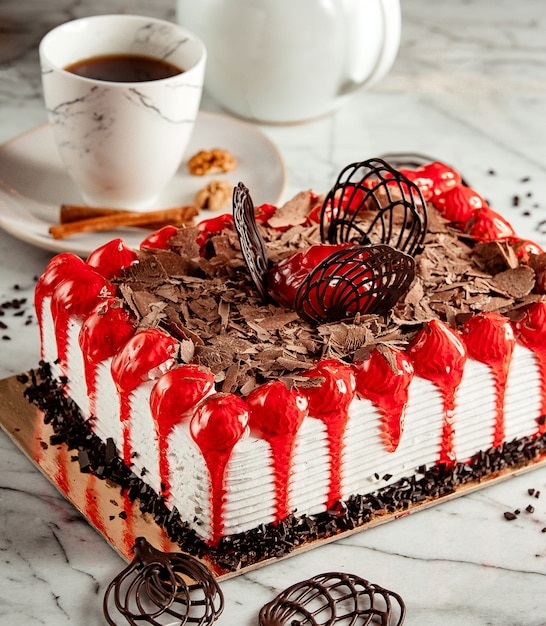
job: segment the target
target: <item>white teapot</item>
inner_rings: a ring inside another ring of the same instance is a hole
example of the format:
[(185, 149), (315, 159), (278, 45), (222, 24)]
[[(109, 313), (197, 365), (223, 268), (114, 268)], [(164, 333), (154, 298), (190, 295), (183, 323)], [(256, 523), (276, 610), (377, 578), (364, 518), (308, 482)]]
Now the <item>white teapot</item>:
[(206, 45), (208, 54), (205, 89), (221, 106), (237, 115), (257, 121), (283, 123), (307, 120), (331, 112), (350, 94), (359, 88), (371, 86), (386, 74), (395, 60), (400, 43), (401, 15), (399, 0), (178, 0), (177, 17), (179, 23), (198, 34)]

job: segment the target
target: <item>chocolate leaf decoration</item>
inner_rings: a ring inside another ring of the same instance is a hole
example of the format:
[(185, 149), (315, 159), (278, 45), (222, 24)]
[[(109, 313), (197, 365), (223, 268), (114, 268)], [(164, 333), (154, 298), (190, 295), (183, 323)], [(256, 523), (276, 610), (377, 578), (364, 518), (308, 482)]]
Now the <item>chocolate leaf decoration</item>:
[(383, 314), (390, 310), (409, 288), (415, 275), (415, 264), (413, 258), (387, 245), (380, 244), (367, 246), (350, 246), (334, 252), (315, 267), (302, 282), (296, 293), (294, 306), (297, 313), (305, 320), (312, 323), (319, 323), (337, 321), (354, 317), (357, 313), (366, 314)]
[(332, 244), (350, 242), (365, 245), (371, 243), (381, 243), (390, 245), (412, 256), (421, 251), (427, 228), (427, 208), (419, 187), (382, 159), (376, 158), (349, 165), (342, 170), (335, 184), (325, 198), (321, 212), (321, 237), (323, 242), (328, 242)]
[(364, 626), (374, 624), (385, 626), (401, 626), (405, 619), (405, 604), (399, 595), (354, 575), (342, 573), (324, 573), (291, 586), (262, 608), (259, 615), (260, 626), (333, 626), (338, 623), (347, 626)]
[(223, 595), (211, 572), (199, 561), (191, 556), (180, 553), (164, 553), (152, 547), (144, 537), (138, 537), (135, 543), (133, 560), (109, 585), (104, 596), (103, 609), (107, 623), (113, 626), (119, 624), (112, 618), (111, 609), (115, 609), (130, 625), (145, 623), (174, 625), (173, 618), (179, 620), (181, 624), (195, 624), (202, 626), (214, 623), (222, 612), (224, 604)]
[(259, 231), (255, 217), (254, 206), (249, 191), (240, 181), (233, 191), (233, 215), (235, 228), (239, 239), (242, 254), (253, 282), (263, 300), (267, 301), (266, 276), (269, 263), (265, 244)]

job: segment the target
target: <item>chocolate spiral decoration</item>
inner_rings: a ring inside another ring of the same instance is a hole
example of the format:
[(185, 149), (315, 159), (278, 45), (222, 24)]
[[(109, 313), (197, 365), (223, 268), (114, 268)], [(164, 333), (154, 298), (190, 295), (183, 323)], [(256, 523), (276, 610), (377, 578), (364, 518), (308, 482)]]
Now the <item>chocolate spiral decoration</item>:
[(336, 244), (349, 242), (361, 245), (373, 243), (381, 243), (389, 245), (412, 256), (421, 251), (427, 228), (427, 208), (419, 187), (382, 159), (377, 158), (349, 165), (342, 170), (336, 182), (325, 198), (321, 212), (321, 241)]
[(375, 624), (383, 626), (401, 626), (405, 619), (405, 604), (399, 595), (354, 575), (339, 573), (324, 573), (291, 586), (262, 608), (259, 615), (260, 626), (333, 626), (338, 623), (347, 626), (365, 626)]
[(254, 206), (249, 191), (243, 183), (239, 182), (233, 193), (233, 212), (234, 224), (239, 240), (242, 254), (253, 282), (263, 300), (267, 301), (266, 276), (269, 263), (265, 244), (259, 231), (255, 217)]
[(333, 253), (316, 266), (303, 281), (296, 292), (294, 308), (300, 317), (308, 322), (315, 323), (338, 321), (354, 317), (357, 313), (381, 315), (389, 311), (408, 290), (414, 278), (415, 272), (415, 264), (412, 257), (387, 245), (378, 244), (366, 246), (349, 246)]
[(180, 553), (164, 553), (152, 547), (144, 537), (138, 537), (135, 543), (133, 560), (109, 585), (104, 596), (103, 609), (107, 623), (113, 626), (118, 626), (109, 609), (114, 608), (132, 626), (143, 623), (148, 623), (153, 625), (174, 624), (173, 619), (180, 620), (180, 625), (193, 624), (203, 626), (214, 623), (222, 612), (224, 604), (222, 592), (210, 571), (199, 561), (191, 556)]

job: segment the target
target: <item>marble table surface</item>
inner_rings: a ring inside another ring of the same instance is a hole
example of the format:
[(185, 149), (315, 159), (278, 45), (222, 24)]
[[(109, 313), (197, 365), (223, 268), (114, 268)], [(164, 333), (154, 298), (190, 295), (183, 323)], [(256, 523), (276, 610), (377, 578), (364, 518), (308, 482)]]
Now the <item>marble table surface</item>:
[[(456, 165), (479, 191), (514, 223), (519, 233), (546, 245), (546, 14), (541, 0), (402, 0), (403, 30), (400, 52), (390, 74), (369, 92), (360, 92), (333, 115), (302, 125), (260, 127), (277, 145), (287, 167), (286, 199), (300, 189), (327, 190), (345, 164), (388, 152), (420, 152)], [(218, 624), (245, 626), (256, 624), (259, 608), (287, 585), (328, 570), (353, 573), (400, 593), (407, 603), (407, 626), (546, 626), (546, 531), (546, 472), (544, 468), (331, 544), (221, 583), (227, 604)], [(109, 582), (125, 564), (4, 435), (0, 432), (0, 624), (19, 625), (103, 624), (102, 598)], [(173, 0), (2, 0), (0, 7), (0, 143), (45, 122), (36, 45), (45, 32), (62, 21), (89, 14), (123, 11), (175, 19)], [(0, 379), (36, 366), (38, 359), (38, 330), (31, 303), (35, 278), (42, 272), (51, 255), (0, 230), (0, 303), (23, 300), (19, 309), (3, 308), (0, 320)], [(504, 511), (523, 510), (515, 521), (505, 521)], [(205, 96), (202, 108), (217, 111), (216, 105)], [(530, 498), (528, 489), (542, 490), (543, 498)], [(534, 505), (534, 513), (524, 513), (528, 504)]]

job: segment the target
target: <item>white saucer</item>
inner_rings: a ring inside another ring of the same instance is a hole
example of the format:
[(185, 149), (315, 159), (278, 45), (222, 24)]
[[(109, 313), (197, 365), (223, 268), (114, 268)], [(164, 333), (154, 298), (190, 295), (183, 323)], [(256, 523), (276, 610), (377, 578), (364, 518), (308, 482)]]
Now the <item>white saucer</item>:
[[(58, 221), (60, 205), (64, 203), (83, 204), (80, 194), (65, 172), (58, 154), (49, 125), (45, 124), (20, 135), (0, 146), (0, 227), (15, 237), (41, 248), (55, 252), (71, 252), (84, 256), (115, 236), (122, 237), (128, 246), (137, 248), (147, 232), (141, 229), (129, 228), (107, 232), (81, 234), (55, 241), (47, 229)], [(237, 159), (238, 165), (234, 170), (226, 174), (210, 176), (193, 176), (188, 173), (185, 158), (176, 176), (158, 200), (156, 209), (193, 203), (194, 194), (212, 178), (226, 178), (233, 186), (241, 181), (248, 187), (255, 206), (266, 202), (276, 204), (281, 200), (285, 186), (285, 167), (277, 148), (260, 130), (248, 123), (214, 113), (200, 112), (186, 153), (188, 157), (203, 149), (221, 148), (229, 150)], [(217, 212), (202, 211), (201, 219), (216, 216)]]

